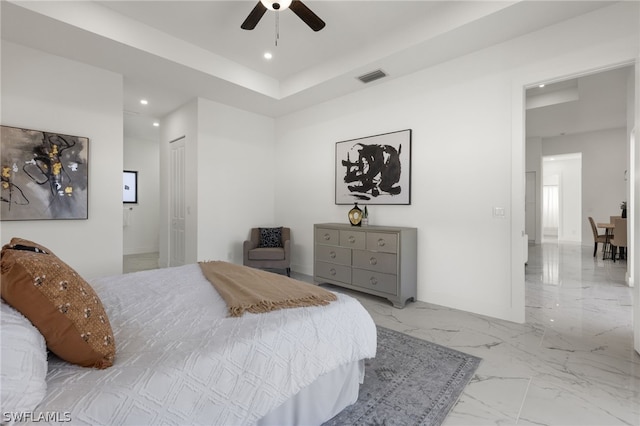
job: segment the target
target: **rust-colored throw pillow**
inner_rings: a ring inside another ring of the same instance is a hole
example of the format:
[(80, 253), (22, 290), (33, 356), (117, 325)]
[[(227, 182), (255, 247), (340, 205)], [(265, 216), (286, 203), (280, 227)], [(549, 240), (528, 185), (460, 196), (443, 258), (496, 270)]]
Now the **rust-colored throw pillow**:
[(45, 247), (26, 240), (15, 238), (3, 247), (0, 256), (1, 282), (1, 295), (5, 301), (28, 318), (44, 337), (48, 348), (62, 359), (82, 366), (103, 369), (112, 365), (115, 357), (115, 343), (111, 326), (103, 306), (93, 288), (70, 267)]

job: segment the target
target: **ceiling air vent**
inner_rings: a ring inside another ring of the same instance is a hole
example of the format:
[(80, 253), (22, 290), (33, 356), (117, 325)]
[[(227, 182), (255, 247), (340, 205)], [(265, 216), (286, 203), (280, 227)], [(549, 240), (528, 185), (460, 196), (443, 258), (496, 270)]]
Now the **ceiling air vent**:
[(387, 76), (387, 74), (381, 70), (379, 69), (357, 77), (360, 81), (366, 84)]

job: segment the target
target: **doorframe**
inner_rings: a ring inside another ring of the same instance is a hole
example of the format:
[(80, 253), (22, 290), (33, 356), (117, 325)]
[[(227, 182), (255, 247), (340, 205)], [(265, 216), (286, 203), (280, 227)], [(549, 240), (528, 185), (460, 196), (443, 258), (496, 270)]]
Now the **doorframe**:
[[(628, 221), (629, 235), (633, 237), (629, 239), (627, 249), (632, 255), (632, 261), (627, 270), (627, 282), (630, 287), (634, 287), (636, 283), (640, 283), (638, 276), (638, 267), (640, 264), (640, 257), (636, 251), (636, 247), (640, 247), (640, 228), (640, 215), (636, 214), (640, 200), (640, 185), (635, 183), (640, 181), (640, 122), (630, 131), (628, 171), (627, 173), (629, 198), (628, 201)], [(640, 84), (640, 69), (637, 75), (636, 84)], [(640, 307), (634, 316), (634, 318), (640, 318)], [(638, 293), (635, 300), (640, 300), (640, 293)], [(640, 95), (640, 87), (636, 92)], [(633, 236), (637, 237), (634, 240)]]
[[(169, 194), (168, 227), (169, 225), (168, 238), (168, 266), (181, 266), (185, 264), (186, 256), (186, 229), (187, 225), (186, 210), (186, 155), (187, 151), (186, 134), (170, 141), (168, 154), (169, 162), (169, 185), (167, 186)], [(180, 212), (184, 221), (182, 237), (177, 239), (172, 221), (174, 220), (173, 213), (176, 207), (175, 205), (176, 201), (180, 201)], [(176, 148), (179, 144), (181, 151), (180, 164), (176, 164), (174, 155), (177, 150)], [(181, 257), (178, 263), (175, 262), (175, 251), (181, 251)], [(180, 180), (176, 173), (181, 173)], [(175, 194), (180, 193), (178, 198)], [(179, 250), (175, 248), (179, 246)]]
[[(525, 233), (527, 236), (528, 241), (536, 241), (538, 233), (538, 216), (537, 212), (539, 208), (538, 201), (539, 198), (538, 195), (539, 190), (538, 185), (538, 170), (531, 171), (525, 171)], [(533, 202), (533, 232), (529, 233), (527, 229), (527, 204)], [(526, 184), (528, 176), (533, 176), (533, 201), (527, 201), (527, 184)]]

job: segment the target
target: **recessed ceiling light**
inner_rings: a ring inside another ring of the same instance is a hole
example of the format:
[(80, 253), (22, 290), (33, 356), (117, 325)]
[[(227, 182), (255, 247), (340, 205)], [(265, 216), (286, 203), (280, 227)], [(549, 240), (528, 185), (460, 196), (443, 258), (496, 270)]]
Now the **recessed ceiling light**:
[(149, 102), (145, 99), (141, 99), (140, 102), (142, 105), (147, 105), (148, 103)]
[(264, 58), (268, 60), (272, 59), (273, 56), (272, 53), (268, 52), (265, 52), (263, 56), (264, 56)]
[(159, 125), (159, 122), (154, 122), (153, 125), (155, 127), (159, 127), (160, 123)]

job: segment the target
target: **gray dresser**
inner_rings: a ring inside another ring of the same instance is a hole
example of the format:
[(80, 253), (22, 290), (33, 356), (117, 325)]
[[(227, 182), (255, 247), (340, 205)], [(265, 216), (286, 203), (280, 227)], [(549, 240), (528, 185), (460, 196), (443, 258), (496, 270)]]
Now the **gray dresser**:
[(314, 225), (314, 281), (332, 284), (386, 298), (396, 307), (403, 308), (409, 299), (417, 300), (417, 228), (372, 226), (355, 227), (348, 224), (325, 223)]

